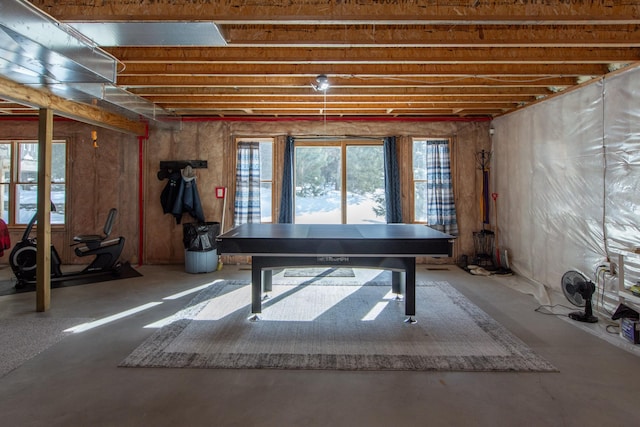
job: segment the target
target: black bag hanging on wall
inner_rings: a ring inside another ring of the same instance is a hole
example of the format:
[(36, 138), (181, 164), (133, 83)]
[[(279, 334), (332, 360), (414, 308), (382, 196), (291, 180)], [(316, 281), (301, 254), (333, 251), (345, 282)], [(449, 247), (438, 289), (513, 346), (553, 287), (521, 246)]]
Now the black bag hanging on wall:
[(185, 249), (191, 251), (209, 251), (217, 248), (216, 238), (220, 232), (220, 222), (207, 222), (203, 223), (183, 223), (183, 241)]

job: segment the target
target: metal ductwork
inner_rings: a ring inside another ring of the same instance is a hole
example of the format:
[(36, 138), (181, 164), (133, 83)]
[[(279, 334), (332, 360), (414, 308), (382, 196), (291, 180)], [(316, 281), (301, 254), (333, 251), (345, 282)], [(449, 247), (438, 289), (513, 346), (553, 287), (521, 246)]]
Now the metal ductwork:
[(145, 99), (116, 86), (117, 71), (120, 64), (116, 58), (101, 49), (90, 40), (73, 28), (56, 20), (24, 0), (3, 0), (0, 4), (0, 75), (14, 82), (34, 88), (46, 90), (65, 99), (99, 107), (137, 121), (143, 118), (155, 124), (173, 126), (180, 125), (176, 116)]

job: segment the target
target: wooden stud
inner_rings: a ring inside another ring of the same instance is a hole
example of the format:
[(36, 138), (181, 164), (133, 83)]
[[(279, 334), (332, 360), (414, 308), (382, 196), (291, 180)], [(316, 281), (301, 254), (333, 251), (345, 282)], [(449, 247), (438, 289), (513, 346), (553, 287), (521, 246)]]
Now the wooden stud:
[(49, 310), (50, 306), (51, 280), (51, 226), (50, 222), (51, 182), (53, 127), (53, 110), (42, 108), (39, 113), (38, 150), (38, 181), (37, 204), (37, 247), (36, 302), (36, 311), (41, 312)]

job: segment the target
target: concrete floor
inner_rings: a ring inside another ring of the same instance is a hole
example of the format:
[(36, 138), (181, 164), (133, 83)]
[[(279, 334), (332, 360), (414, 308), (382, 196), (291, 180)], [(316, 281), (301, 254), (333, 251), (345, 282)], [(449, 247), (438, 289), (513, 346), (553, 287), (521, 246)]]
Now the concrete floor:
[(537, 300), (500, 283), (505, 278), (472, 276), (451, 265), (448, 271), (429, 271), (419, 265), (418, 279), (446, 280), (561, 371), (554, 373), (378, 372), (117, 368), (118, 364), (154, 330), (142, 328), (181, 309), (194, 295), (186, 295), (173, 301), (161, 298), (219, 278), (250, 278), (249, 269), (225, 265), (222, 271), (196, 275), (183, 273), (183, 266), (141, 266), (143, 277), (52, 290), (51, 311), (35, 313), (35, 293), (0, 296), (0, 318), (102, 318), (152, 301), (163, 301), (160, 305), (90, 330), (69, 336), (0, 378), (0, 423), (5, 426), (279, 426), (394, 426), (398, 425), (439, 426), (631, 426), (640, 423), (640, 357), (579, 328), (569, 321), (535, 312)]

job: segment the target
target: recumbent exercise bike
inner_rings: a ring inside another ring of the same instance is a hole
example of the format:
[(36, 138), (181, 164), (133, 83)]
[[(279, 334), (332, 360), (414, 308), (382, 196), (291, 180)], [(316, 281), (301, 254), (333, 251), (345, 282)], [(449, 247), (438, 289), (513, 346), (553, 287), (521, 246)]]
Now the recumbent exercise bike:
[[(103, 235), (78, 235), (73, 238), (74, 242), (71, 246), (78, 246), (73, 250), (78, 257), (96, 256), (82, 271), (63, 273), (61, 269), (61, 259), (54, 245), (51, 245), (51, 278), (52, 282), (82, 278), (89, 275), (111, 273), (117, 273), (121, 265), (119, 259), (125, 243), (125, 238), (121, 236), (107, 241), (112, 230), (113, 224), (117, 215), (117, 209), (113, 208), (109, 211), (103, 230)], [(17, 279), (16, 288), (22, 288), (29, 284), (35, 283), (37, 267), (37, 243), (36, 238), (30, 236), (33, 227), (37, 220), (37, 211), (29, 222), (21, 239), (11, 251), (9, 261), (12, 269)], [(55, 205), (51, 202), (51, 210), (55, 211)]]

